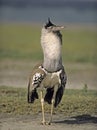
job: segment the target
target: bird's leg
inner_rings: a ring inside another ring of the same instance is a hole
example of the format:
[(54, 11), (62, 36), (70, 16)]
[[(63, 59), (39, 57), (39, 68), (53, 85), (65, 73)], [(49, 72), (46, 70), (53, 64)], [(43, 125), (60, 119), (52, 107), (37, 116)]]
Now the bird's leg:
[(50, 121), (49, 119), (48, 125), (50, 125), (52, 123), (52, 119), (54, 107), (55, 100), (56, 94), (58, 87), (58, 85), (56, 85), (54, 89), (54, 92), (51, 103), (51, 110)]
[(45, 121), (44, 108), (44, 100), (43, 95), (43, 91), (41, 91), (41, 100), (42, 112), (42, 119), (43, 117), (42, 123), (43, 125), (47, 123)]
[(53, 112), (54, 108), (54, 102), (55, 102), (54, 98), (52, 98), (51, 105), (51, 112), (50, 119), (48, 123), (48, 125), (50, 125), (52, 121)]

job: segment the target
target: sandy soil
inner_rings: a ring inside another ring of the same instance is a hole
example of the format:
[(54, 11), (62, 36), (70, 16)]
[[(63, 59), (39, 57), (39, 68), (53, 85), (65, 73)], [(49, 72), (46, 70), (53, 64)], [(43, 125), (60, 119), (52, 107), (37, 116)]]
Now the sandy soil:
[(88, 115), (83, 116), (71, 117), (63, 117), (59, 115), (57, 116), (54, 115), (54, 120), (52, 124), (50, 125), (41, 125), (40, 120), (41, 120), (41, 116), (39, 115), (37, 116), (33, 115), (35, 116), (30, 117), (32, 116), (24, 116), (5, 118), (4, 117), (0, 119), (0, 130), (96, 130), (97, 128), (97, 117), (92, 117)]

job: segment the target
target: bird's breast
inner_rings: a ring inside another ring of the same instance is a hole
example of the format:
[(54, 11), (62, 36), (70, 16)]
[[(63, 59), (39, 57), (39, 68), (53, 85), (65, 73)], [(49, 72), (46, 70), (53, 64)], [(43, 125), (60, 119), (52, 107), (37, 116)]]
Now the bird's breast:
[(60, 74), (62, 71), (61, 69), (60, 71), (52, 73), (47, 73), (41, 84), (42, 84), (42, 86), (46, 88), (51, 87), (51, 88), (55, 86), (56, 85), (62, 84), (61, 83)]

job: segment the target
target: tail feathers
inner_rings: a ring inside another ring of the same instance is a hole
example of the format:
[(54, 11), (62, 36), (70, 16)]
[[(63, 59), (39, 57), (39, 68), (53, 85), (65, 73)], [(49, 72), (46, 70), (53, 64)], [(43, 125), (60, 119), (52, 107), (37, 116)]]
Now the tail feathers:
[(38, 94), (36, 90), (35, 89), (32, 93), (31, 98), (32, 104), (36, 98), (37, 100), (38, 98)]
[(28, 93), (28, 103), (34, 103), (35, 99), (38, 99), (38, 94), (36, 90), (33, 90), (31, 94), (29, 95)]
[(52, 96), (53, 98), (54, 89), (52, 88), (48, 88), (46, 92), (46, 94), (44, 98), (44, 101), (48, 102), (48, 104), (51, 104)]
[(57, 92), (56, 95), (55, 100), (54, 107), (58, 107), (57, 106), (60, 102), (62, 98), (64, 90), (63, 91), (63, 87), (60, 87)]
[[(62, 98), (64, 90), (64, 89), (65, 88), (61, 87), (57, 90), (56, 94), (55, 99), (54, 107), (58, 107), (57, 106), (60, 102)], [(46, 92), (46, 94), (44, 98), (44, 101), (48, 102), (50, 105), (53, 97), (54, 92), (54, 88), (48, 88)]]

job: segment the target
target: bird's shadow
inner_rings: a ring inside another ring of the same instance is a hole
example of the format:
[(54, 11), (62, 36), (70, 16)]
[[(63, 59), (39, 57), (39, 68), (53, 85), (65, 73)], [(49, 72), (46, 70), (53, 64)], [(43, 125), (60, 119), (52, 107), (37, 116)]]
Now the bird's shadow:
[(67, 119), (60, 120), (58, 121), (54, 121), (54, 123), (58, 123), (69, 124), (81, 124), (92, 123), (97, 124), (97, 117), (89, 115), (80, 115), (76, 116), (70, 117)]

